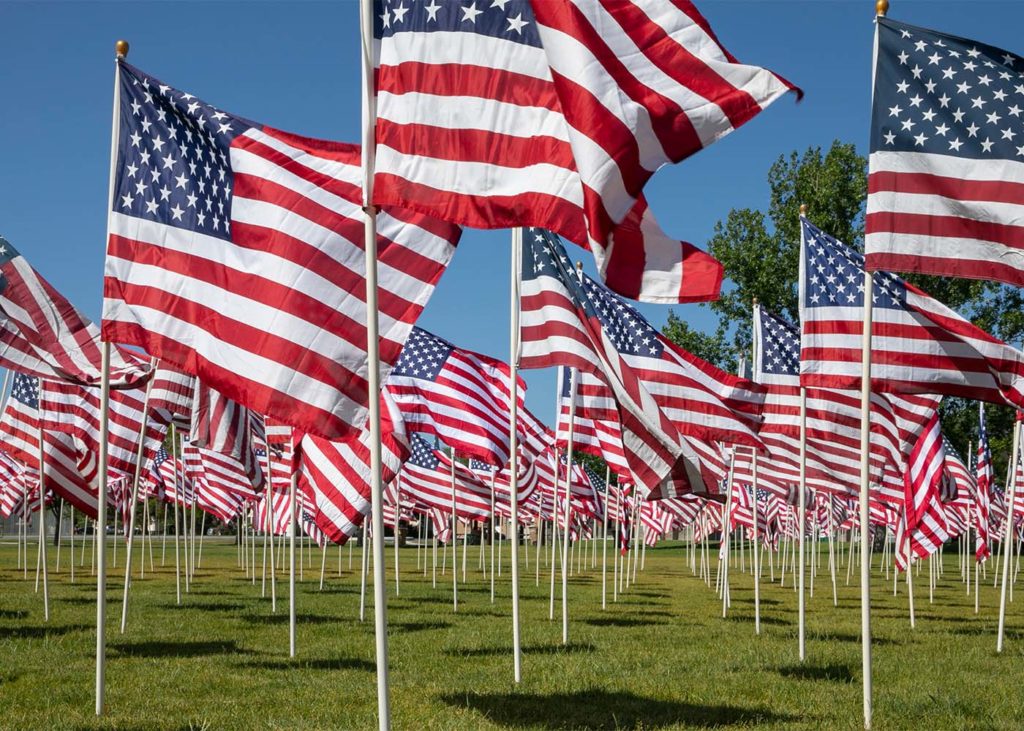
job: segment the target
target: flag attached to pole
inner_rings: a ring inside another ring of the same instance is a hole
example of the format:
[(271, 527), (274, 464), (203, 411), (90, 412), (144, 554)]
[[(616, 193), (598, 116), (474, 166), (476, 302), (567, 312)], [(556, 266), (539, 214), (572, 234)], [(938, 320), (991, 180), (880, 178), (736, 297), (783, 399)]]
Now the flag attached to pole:
[[(297, 136), (230, 115), (162, 83), (120, 60), (120, 131), (105, 271), (103, 333), (108, 341), (134, 344), (194, 375), (233, 401), (313, 434), (335, 439), (360, 432), (368, 414), (364, 218), (360, 203), (360, 148)], [(396, 363), (401, 346), (452, 255), (459, 229), (414, 213), (385, 210), (378, 215), (380, 354), (383, 371)]]
[(865, 238), (867, 268), (999, 281), (1024, 286), (1024, 226), (1021, 221), (1024, 184), (1024, 78), (1022, 57), (985, 44), (879, 17), (871, 132)]

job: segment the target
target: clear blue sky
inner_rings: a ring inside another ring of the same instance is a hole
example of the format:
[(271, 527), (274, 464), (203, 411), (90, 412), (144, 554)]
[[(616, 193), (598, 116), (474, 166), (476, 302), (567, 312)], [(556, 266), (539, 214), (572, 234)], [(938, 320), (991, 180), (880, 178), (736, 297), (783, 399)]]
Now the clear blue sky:
[[(353, 142), (359, 139), (358, 7), (356, 2), (50, 3), (0, 2), (0, 214), (0, 232), (81, 309), (98, 321), (100, 311), (108, 178), (114, 40), (124, 38), (131, 42), (130, 61), (149, 73), (232, 113), (296, 133)], [(840, 138), (867, 149), (874, 1), (702, 1), (698, 5), (726, 47), (742, 61), (767, 66), (806, 90), (804, 102), (783, 98), (748, 125), (690, 160), (658, 172), (646, 189), (653, 210), (666, 232), (704, 247), (715, 223), (734, 207), (764, 207), (767, 203), (766, 171), (777, 155)], [(508, 231), (466, 231), (456, 256), (421, 319), (422, 326), (462, 346), (508, 359)], [(890, 16), (1024, 53), (1024, 2), (915, 2), (893, 0)], [(527, 371), (528, 406), (546, 421), (554, 418), (554, 371)], [(714, 329), (713, 314), (695, 304), (677, 307), (679, 314), (700, 329)], [(656, 326), (664, 323), (669, 308), (651, 305), (640, 308)], [(590, 254), (574, 250), (591, 268)]]

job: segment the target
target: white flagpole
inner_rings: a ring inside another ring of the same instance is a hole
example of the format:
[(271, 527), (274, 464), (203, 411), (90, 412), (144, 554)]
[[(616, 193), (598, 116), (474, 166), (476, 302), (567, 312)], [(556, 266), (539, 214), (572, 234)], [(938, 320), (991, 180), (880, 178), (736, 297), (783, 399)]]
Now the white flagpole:
[(519, 295), (520, 275), (519, 271), (522, 241), (522, 228), (514, 228), (511, 235), (510, 296), (510, 422), (509, 428), (510, 442), (510, 486), (511, 520), (514, 530), (511, 559), (512, 567), (512, 606), (514, 681), (518, 684), (522, 680), (519, 593), (518, 527), (519, 520), (518, 503), (517, 407), (518, 403), (517, 375), (519, 354)]
[(608, 517), (609, 508), (608, 503), (608, 497), (610, 482), (610, 466), (606, 465), (606, 475), (605, 482), (606, 488), (603, 509), (602, 552), (602, 609), (606, 609), (607, 589), (607, 539)]
[(871, 361), (872, 317), (873, 311), (873, 278), (870, 272), (865, 272), (864, 301), (864, 314), (862, 344), (861, 432), (860, 497), (860, 563), (861, 585), (861, 611), (863, 707), (865, 729), (871, 729), (872, 717), (871, 637), (870, 630), (870, 560), (869, 539), (870, 432)]
[(39, 442), (39, 496), (38, 500), (39, 512), (39, 559), (42, 569), (44, 612), (44, 621), (49, 622), (49, 613), (48, 573), (46, 552), (45, 515), (45, 508), (44, 499), (45, 491), (44, 468), (44, 439), (42, 418), (40, 418), (38, 434)]
[(492, 605), (495, 601), (495, 553), (496, 511), (495, 482), (498, 469), (496, 468), (492, 470), (492, 476), (490, 488), (491, 506), (491, 514), (489, 540), (490, 564), (490, 598)]
[(806, 612), (805, 589), (806, 547), (806, 388), (800, 387), (800, 435), (799, 458), (798, 509), (798, 652), (800, 661), (804, 661), (806, 657)]
[[(563, 645), (568, 645), (569, 626), (568, 619), (568, 572), (571, 505), (571, 484), (573, 451), (574, 425), (576, 405), (577, 373), (574, 367), (570, 372), (570, 407), (566, 454), (566, 472), (564, 521), (561, 576), (562, 586), (562, 639)], [(581, 267), (578, 263), (577, 272), (579, 273)]]
[(289, 645), (290, 657), (296, 657), (296, 543), (296, 489), (297, 473), (293, 467), (289, 485), (289, 523), (288, 527), (289, 545)]
[(452, 501), (451, 518), (452, 529), (451, 530), (452, 558), (453, 604), (453, 612), (458, 612), (458, 595), (457, 538), (456, 489), (455, 450), (451, 449), (451, 497)]
[(383, 501), (380, 399), (380, 378), (376, 222), (376, 208), (372, 205), (376, 114), (373, 81), (374, 68), (373, 3), (369, 0), (360, 0), (362, 83), (362, 126), (363, 206), (365, 215), (364, 244), (366, 273), (367, 353), (367, 389), (369, 396), (371, 495), (373, 546), (375, 641), (379, 730), (386, 731), (391, 726), (388, 665), (387, 612), (385, 579)]
[(752, 559), (753, 563), (754, 583), (755, 627), (755, 634), (760, 635), (760, 552), (758, 522), (757, 477), (758, 459), (757, 448), (752, 448), (752, 507), (754, 528), (753, 533)]
[[(136, 451), (136, 461), (130, 500), (131, 512), (129, 520), (127, 545), (126, 550), (125, 576), (123, 592), (120, 632), (124, 634), (126, 630), (127, 615), (131, 577), (132, 558), (134, 542), (134, 532), (141, 470), (144, 453), (149, 399), (155, 375), (156, 360), (154, 357), (151, 361), (151, 369), (154, 373), (147, 384), (144, 398), (138, 447)], [(144, 570), (144, 556), (143, 558), (143, 572)]]
[[(105, 528), (108, 466), (109, 406), (110, 379), (109, 375), (110, 344), (105, 341), (102, 345), (102, 368), (100, 404), (99, 466), (98, 485), (98, 525), (103, 534), (97, 543), (97, 622), (95, 712), (97, 716), (103, 714), (105, 683), (106, 556), (105, 543)], [(113, 210), (115, 175), (119, 138), (120, 100), (120, 65), (116, 62), (128, 56), (129, 44), (120, 39), (115, 45), (116, 52), (113, 96), (107, 216)], [(109, 239), (109, 225), (107, 233)]]
[[(396, 501), (395, 510), (395, 516), (393, 529), (394, 539), (395, 586), (396, 596), (400, 596), (400, 568), (399, 537), (401, 501), (400, 484), (399, 478), (396, 475), (395, 482)], [(321, 590), (322, 584), (323, 570), (321, 576)]]
[(1012, 452), (1010, 460), (1010, 478), (1007, 482), (1006, 497), (1006, 515), (1003, 545), (1002, 581), (1000, 599), (1000, 607), (997, 640), (997, 652), (1002, 652), (1004, 636), (1007, 593), (1007, 585), (1009, 577), (1008, 569), (1012, 556), (1013, 519), (1015, 498), (1018, 451), (1020, 446), (1021, 422), (1015, 421), (1012, 444)]

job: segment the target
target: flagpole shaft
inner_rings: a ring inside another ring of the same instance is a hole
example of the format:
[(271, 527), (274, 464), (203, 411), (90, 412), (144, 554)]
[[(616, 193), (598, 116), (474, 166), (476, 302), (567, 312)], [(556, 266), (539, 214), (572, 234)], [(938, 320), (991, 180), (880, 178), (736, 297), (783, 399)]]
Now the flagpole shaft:
[(754, 583), (755, 629), (755, 634), (760, 635), (760, 554), (758, 520), (757, 480), (758, 464), (758, 458), (757, 449), (754, 448), (752, 458), (752, 507), (754, 528), (753, 533), (752, 559), (753, 563)]
[(458, 580), (457, 557), (457, 526), (456, 503), (456, 482), (455, 459), (455, 452), (452, 448), (451, 457), (451, 497), (452, 501), (451, 520), (451, 536), (450, 541), (452, 545), (452, 566), (453, 572), (452, 576), (453, 586), (453, 612), (458, 612)]
[(513, 528), (511, 561), (512, 565), (512, 613), (514, 681), (519, 684), (522, 680), (519, 591), (518, 528), (519, 521), (518, 490), (517, 417), (518, 398), (517, 376), (519, 353), (519, 261), (522, 242), (522, 228), (514, 228), (511, 236), (510, 287), (510, 422), (509, 430), (510, 442), (509, 480), (510, 486), (511, 520)]
[(105, 683), (105, 632), (106, 610), (106, 550), (105, 529), (107, 490), (110, 380), (109, 375), (110, 343), (103, 341), (101, 353), (102, 369), (100, 404), (99, 464), (98, 486), (97, 530), (100, 534), (97, 538), (97, 615), (95, 712), (97, 716), (103, 714)]
[(574, 367), (570, 373), (570, 404), (566, 456), (566, 474), (563, 542), (562, 549), (562, 569), (561, 573), (562, 591), (562, 639), (563, 645), (568, 645), (569, 630), (568, 613), (568, 572), (571, 506), (571, 483), (573, 451), (574, 425), (576, 406), (576, 395), (577, 373)]
[(602, 545), (602, 609), (606, 609), (607, 591), (607, 539), (608, 517), (608, 493), (610, 482), (610, 467), (606, 463), (605, 496), (603, 514)]
[(39, 432), (39, 496), (38, 500), (39, 510), (39, 559), (42, 568), (44, 615), (44, 621), (49, 622), (49, 607), (48, 578), (45, 527), (45, 506), (44, 499), (45, 491), (44, 468), (44, 440), (42, 419), (40, 419)]
[[(124, 634), (126, 629), (132, 558), (134, 542), (134, 531), (141, 469), (144, 452), (149, 400), (155, 373), (150, 378), (145, 391), (139, 435), (139, 443), (136, 452), (136, 459), (130, 503), (131, 509), (128, 530), (126, 553), (125, 577), (123, 591), (120, 633)], [(151, 369), (155, 372), (156, 360), (155, 358), (151, 360)]]
[(1003, 544), (1002, 581), (1000, 599), (1000, 607), (997, 640), (997, 652), (1002, 652), (1004, 637), (1007, 591), (1007, 586), (1009, 578), (1009, 566), (1012, 556), (1011, 550), (1014, 507), (1015, 500), (1018, 451), (1020, 447), (1021, 422), (1015, 421), (1010, 462), (1010, 477), (1007, 481), (1006, 498), (1006, 511), (1005, 528)]
[(798, 569), (798, 654), (801, 661), (806, 660), (806, 616), (805, 593), (806, 542), (806, 388), (800, 387), (800, 425), (798, 507), (799, 522), (798, 529), (799, 564)]
[(862, 343), (862, 363), (860, 459), (860, 537), (861, 611), (863, 707), (865, 728), (870, 730), (872, 723), (872, 700), (870, 606), (870, 552), (868, 548), (869, 538), (870, 436), (871, 360), (873, 301), (873, 278), (870, 272), (865, 272), (864, 297), (864, 313)]
[(288, 527), (289, 545), (289, 647), (290, 657), (296, 657), (296, 531), (296, 486), (297, 474), (293, 467), (289, 483), (289, 523)]

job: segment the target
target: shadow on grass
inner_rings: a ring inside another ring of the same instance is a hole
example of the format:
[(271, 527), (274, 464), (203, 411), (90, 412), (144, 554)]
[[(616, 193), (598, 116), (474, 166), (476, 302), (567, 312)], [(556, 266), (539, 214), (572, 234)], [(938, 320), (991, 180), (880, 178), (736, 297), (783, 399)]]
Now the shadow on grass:
[(250, 654), (250, 651), (240, 648), (235, 641), (202, 641), (186, 642), (166, 641), (145, 641), (146, 642), (110, 644), (109, 649), (115, 656), (124, 657), (137, 657), (156, 658), (160, 657), (179, 658), (201, 657), (219, 655), (237, 655)]
[(0, 628), (0, 640), (27, 639), (40, 639), (53, 636), (59, 636), (82, 631), (95, 630), (94, 625), (80, 624), (56, 625), (52, 626), (44, 625)]
[[(208, 603), (183, 603), (182, 607), (191, 610), (218, 612), (232, 612), (245, 609), (247, 605), (239, 603), (221, 602), (212, 602)], [(175, 604), (171, 603), (163, 605), (165, 609), (174, 610), (179, 607)]]
[(388, 622), (388, 629), (403, 632), (414, 632), (441, 629), (449, 629), (452, 625), (448, 622), (434, 620), (436, 621), (406, 622)]
[(801, 664), (803, 665), (789, 665), (778, 668), (778, 673), (784, 677), (801, 680), (822, 680), (849, 683), (853, 682), (855, 676), (850, 666), (843, 664), (811, 665)]
[(625, 628), (647, 626), (665, 625), (666, 622), (657, 620), (629, 617), (599, 617), (584, 619), (583, 622), (588, 625), (598, 627), (616, 627)]
[[(833, 641), (840, 642), (861, 643), (861, 638), (860, 634), (852, 633), (836, 633), (824, 633), (807, 638), (814, 641), (826, 642)], [(872, 635), (871, 642), (873, 646), (897, 646), (904, 643), (890, 638)]]
[[(253, 624), (268, 624), (272, 625), (285, 624), (289, 624), (289, 615), (286, 607), (275, 614), (262, 614), (256, 615), (250, 614), (242, 616), (243, 621)], [(318, 624), (341, 623), (343, 620), (337, 617), (323, 615), (305, 614), (296, 614), (296, 624)]]
[[(753, 614), (743, 614), (729, 613), (726, 618), (729, 621), (747, 624), (753, 624), (755, 619)], [(775, 617), (762, 615), (760, 621), (762, 625), (783, 626), (792, 626), (792, 622)]]
[(443, 695), (438, 699), (454, 707), (473, 709), (495, 724), (511, 727), (529, 726), (546, 729), (601, 729), (636, 728), (653, 729), (683, 726), (707, 726), (752, 725), (762, 723), (781, 723), (795, 721), (796, 717), (777, 713), (765, 708), (754, 708), (730, 705), (701, 705), (640, 696), (631, 693), (590, 690), (571, 693), (542, 694), (510, 693)]
[[(591, 643), (571, 643), (567, 645), (525, 645), (521, 648), (523, 655), (553, 655), (586, 653), (595, 652), (596, 646)], [(481, 657), (510, 655), (511, 651), (511, 646), (503, 646), (499, 647), (465, 648), (453, 648), (444, 650), (445, 654), (456, 657)]]
[(0, 619), (22, 619), (28, 617), (28, 612), (24, 610), (0, 610)]
[(236, 664), (240, 668), (263, 670), (352, 670), (375, 673), (376, 668), (375, 664), (369, 661), (349, 658), (337, 658), (337, 659), (289, 660), (257, 660)]

